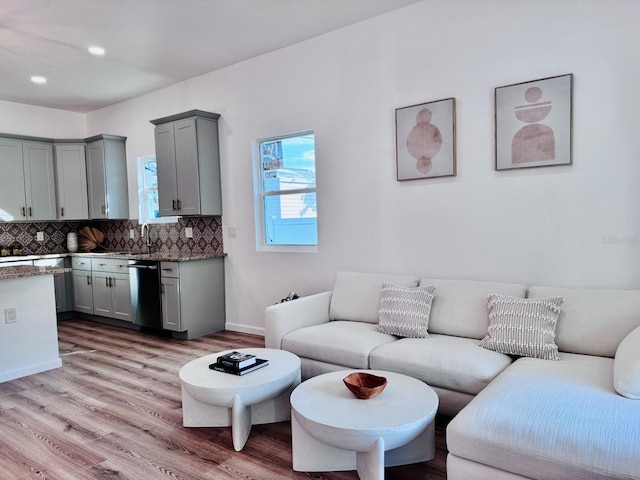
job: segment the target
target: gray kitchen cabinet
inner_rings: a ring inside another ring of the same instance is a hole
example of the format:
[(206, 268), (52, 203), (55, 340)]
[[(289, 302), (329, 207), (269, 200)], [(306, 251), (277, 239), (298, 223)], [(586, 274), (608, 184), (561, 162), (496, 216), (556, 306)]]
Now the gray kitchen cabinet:
[(90, 314), (94, 314), (93, 293), (93, 285), (91, 259), (84, 257), (72, 257), (72, 264), (74, 311)]
[[(53, 274), (56, 305), (56, 313), (67, 312), (73, 310), (73, 276), (71, 272), (67, 272), (69, 273)], [(52, 259), (44, 259), (34, 260), (33, 263), (36, 266), (45, 266), (68, 267), (70, 266), (70, 262), (68, 258), (56, 258)]]
[(100, 259), (92, 258), (92, 264), (93, 294), (94, 314), (107, 317), (132, 322), (132, 306), (130, 288), (130, 283), (128, 269), (128, 260), (106, 259)]
[(129, 214), (127, 174), (125, 144), (126, 138), (112, 135), (99, 135), (86, 139), (87, 145), (87, 166), (89, 215), (89, 219), (127, 219)]
[(87, 186), (85, 143), (62, 143), (54, 145), (54, 156), (57, 205), (57, 220), (84, 220), (89, 218)]
[(160, 216), (191, 215), (222, 215), (220, 166), (218, 132), (218, 114), (196, 110), (150, 121), (155, 125), (155, 136), (159, 205)]
[(207, 259), (178, 262), (161, 262), (161, 281), (163, 328), (180, 334), (183, 338), (191, 339), (219, 331), (224, 330), (225, 326), (224, 273), (224, 258)]
[(53, 149), (50, 143), (30, 141), (10, 138), (0, 138), (0, 194), (0, 219), (6, 221), (43, 221), (56, 219), (54, 167), (53, 169)]

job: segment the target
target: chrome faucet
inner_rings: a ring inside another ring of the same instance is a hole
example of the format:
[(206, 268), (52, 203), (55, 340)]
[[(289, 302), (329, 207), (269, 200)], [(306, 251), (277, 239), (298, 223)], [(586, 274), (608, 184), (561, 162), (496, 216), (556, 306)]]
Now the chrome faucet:
[(149, 225), (146, 223), (144, 223), (141, 228), (141, 236), (144, 238), (146, 247), (147, 247), (147, 253), (150, 253), (151, 248), (151, 243), (149, 233)]

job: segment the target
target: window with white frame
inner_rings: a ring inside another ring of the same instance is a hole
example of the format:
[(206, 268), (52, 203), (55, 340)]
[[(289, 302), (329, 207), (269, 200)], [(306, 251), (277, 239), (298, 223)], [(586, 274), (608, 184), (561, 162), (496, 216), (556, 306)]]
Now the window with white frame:
[(313, 252), (317, 250), (318, 239), (317, 226), (315, 140), (313, 130), (256, 140), (254, 152), (256, 203), (256, 224), (257, 246), (258, 250), (289, 251), (302, 251)]
[(138, 174), (139, 215), (139, 224), (150, 223), (176, 223), (179, 217), (161, 217), (159, 213), (157, 171), (155, 155), (145, 155), (137, 158)]

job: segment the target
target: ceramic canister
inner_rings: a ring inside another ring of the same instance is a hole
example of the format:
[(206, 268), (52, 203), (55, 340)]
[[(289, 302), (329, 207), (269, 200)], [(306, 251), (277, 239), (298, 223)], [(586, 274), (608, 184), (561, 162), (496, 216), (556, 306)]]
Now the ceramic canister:
[(67, 248), (69, 252), (73, 253), (78, 251), (78, 238), (76, 232), (69, 232), (67, 235)]

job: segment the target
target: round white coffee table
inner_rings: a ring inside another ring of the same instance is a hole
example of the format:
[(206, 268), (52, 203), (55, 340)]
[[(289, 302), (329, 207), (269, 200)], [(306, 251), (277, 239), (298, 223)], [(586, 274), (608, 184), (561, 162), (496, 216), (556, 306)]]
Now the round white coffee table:
[(268, 365), (241, 376), (210, 370), (209, 365), (216, 362), (218, 356), (231, 352), (232, 350), (223, 351), (196, 359), (183, 366), (179, 372), (182, 388), (183, 427), (212, 427), (231, 426), (234, 447), (236, 451), (242, 450), (249, 436), (252, 425), (284, 421), (290, 418), (289, 395), (300, 382), (300, 359), (292, 353), (275, 349), (245, 348), (235, 350), (255, 355), (259, 358), (270, 360)]
[(366, 371), (387, 378), (387, 385), (383, 392), (374, 398), (363, 400), (356, 398), (345, 386), (342, 379), (350, 373), (363, 370), (349, 370), (325, 374), (311, 378), (298, 386), (291, 394), (293, 469), (297, 471), (322, 471), (357, 470), (360, 479), (384, 479), (384, 467), (421, 462), (433, 459), (435, 453), (434, 436), (434, 420), (439, 402), (436, 393), (423, 382), (408, 376), (384, 371)]

